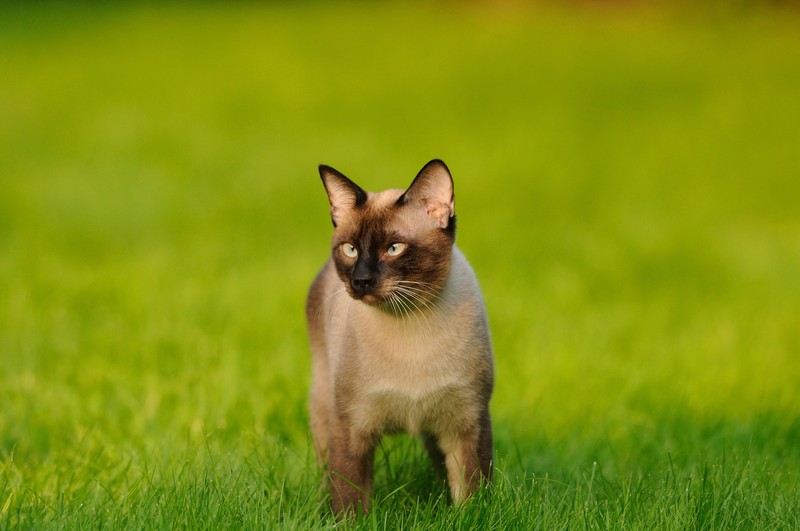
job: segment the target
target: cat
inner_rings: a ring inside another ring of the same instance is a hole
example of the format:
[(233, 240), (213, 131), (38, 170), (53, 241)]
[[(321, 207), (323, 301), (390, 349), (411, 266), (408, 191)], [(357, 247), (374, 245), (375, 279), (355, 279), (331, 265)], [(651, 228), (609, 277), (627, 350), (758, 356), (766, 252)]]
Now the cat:
[(369, 511), (375, 448), (382, 434), (402, 431), (422, 437), (438, 471), (446, 475), (451, 499), (460, 503), (492, 478), (492, 433), (489, 404), (494, 382), (493, 353), (484, 302), (473, 271), (455, 244), (455, 222), (453, 180), (445, 163), (434, 159), (423, 167), (406, 191), (391, 189), (378, 193), (367, 192), (332, 167), (320, 165), (319, 172), (328, 195), (333, 226), (332, 255), (314, 280), (308, 295), (306, 309), (312, 355), (312, 386), (310, 396), (310, 423), (318, 462), (327, 469), (326, 481), (334, 513)]

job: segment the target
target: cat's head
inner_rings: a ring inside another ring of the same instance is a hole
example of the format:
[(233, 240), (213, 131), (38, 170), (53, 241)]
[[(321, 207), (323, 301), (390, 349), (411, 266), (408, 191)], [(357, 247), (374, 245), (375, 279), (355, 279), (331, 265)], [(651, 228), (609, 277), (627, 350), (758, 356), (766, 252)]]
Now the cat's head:
[(331, 215), (335, 229), (332, 240), (332, 257), (337, 271), (350, 297), (395, 313), (407, 314), (434, 301), (447, 280), (450, 270), (455, 233), (455, 223), (453, 181), (447, 166), (440, 160), (433, 160), (422, 168), (407, 190), (388, 190), (378, 193), (368, 193), (335, 169), (323, 165), (318, 168), (329, 198)]

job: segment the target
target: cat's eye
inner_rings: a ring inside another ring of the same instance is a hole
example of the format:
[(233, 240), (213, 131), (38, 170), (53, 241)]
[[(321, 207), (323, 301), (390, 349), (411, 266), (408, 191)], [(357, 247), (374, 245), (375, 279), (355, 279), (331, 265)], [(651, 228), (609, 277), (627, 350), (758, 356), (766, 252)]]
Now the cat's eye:
[(386, 252), (390, 256), (397, 256), (405, 250), (407, 246), (405, 243), (395, 243), (390, 245)]
[(349, 243), (345, 243), (340, 246), (344, 255), (350, 258), (354, 258), (357, 257), (358, 253), (357, 249), (353, 245)]

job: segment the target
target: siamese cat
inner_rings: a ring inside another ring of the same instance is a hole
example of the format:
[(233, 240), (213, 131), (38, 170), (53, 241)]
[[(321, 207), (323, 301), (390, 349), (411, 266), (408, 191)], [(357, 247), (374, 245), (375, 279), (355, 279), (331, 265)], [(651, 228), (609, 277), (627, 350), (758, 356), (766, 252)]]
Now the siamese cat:
[(493, 387), (493, 355), (485, 308), (475, 276), (463, 254), (454, 246), (455, 222), (453, 182), (446, 164), (435, 159), (424, 166), (407, 190), (388, 190), (378, 193), (368, 193), (335, 169), (321, 164), (319, 171), (329, 199), (333, 224), (332, 255), (314, 280), (308, 296), (306, 310), (312, 354), (313, 377), (310, 398), (310, 421), (318, 462), (327, 468), (327, 480), (334, 512), (368, 512), (375, 449), (382, 434), (400, 431), (421, 436), (437, 469), (446, 474), (452, 501), (459, 503), (492, 478), (492, 437), (489, 402)]

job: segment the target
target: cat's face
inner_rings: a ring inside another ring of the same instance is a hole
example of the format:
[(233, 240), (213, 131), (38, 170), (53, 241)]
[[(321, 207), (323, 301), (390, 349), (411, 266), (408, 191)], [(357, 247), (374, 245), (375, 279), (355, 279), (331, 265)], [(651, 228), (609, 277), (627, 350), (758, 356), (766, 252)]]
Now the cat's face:
[(320, 173), (330, 200), (331, 214), (335, 229), (332, 240), (332, 256), (338, 275), (349, 295), (353, 298), (398, 314), (407, 314), (434, 301), (448, 278), (455, 235), (454, 200), (452, 178), (443, 162), (434, 159), (422, 169), (407, 190), (389, 190), (378, 193), (366, 192), (333, 168), (320, 165)]

